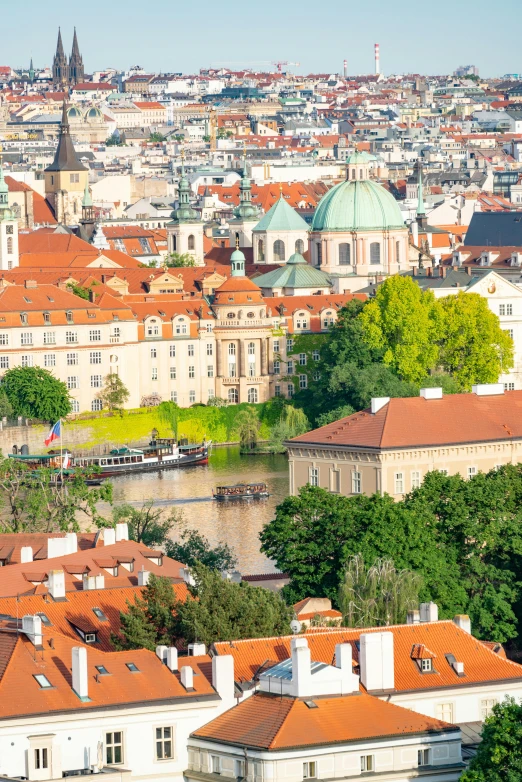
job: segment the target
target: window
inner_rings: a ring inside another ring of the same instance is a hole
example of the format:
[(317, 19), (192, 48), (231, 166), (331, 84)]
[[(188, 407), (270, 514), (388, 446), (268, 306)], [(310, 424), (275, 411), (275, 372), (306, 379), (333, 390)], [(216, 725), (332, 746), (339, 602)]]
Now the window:
[(126, 663), (126, 666), (130, 672), (140, 672), (138, 668), (133, 662), (128, 662), (130, 663)]
[(424, 658), (426, 659), (421, 659), (421, 668), (422, 672), (430, 672), (433, 670), (432, 665), (432, 659), (430, 658)]
[(7, 237), (7, 254), (13, 254), (14, 251), (13, 246), (13, 238), (14, 237), (11, 236)]
[(418, 751), (418, 766), (426, 766), (430, 765), (430, 749), (422, 749)]
[(361, 771), (362, 773), (366, 772), (370, 772), (374, 770), (374, 755), (365, 755), (360, 757), (361, 765)]
[(493, 708), (496, 704), (497, 700), (493, 698), (486, 699), (481, 699), (481, 719), (484, 720), (488, 718), (493, 712)]
[(206, 348), (206, 355), (209, 356), (213, 356), (213, 344), (211, 343), (207, 343)]
[(358, 471), (352, 471), (352, 494), (360, 494), (362, 489), (361, 473)]
[(35, 754), (35, 769), (48, 769), (48, 749), (44, 747), (45, 748), (38, 748), (34, 750)]
[(514, 332), (513, 329), (505, 329), (505, 330), (508, 334), (513, 341), (514, 336)]
[(108, 765), (119, 764), (123, 763), (123, 734), (120, 730), (116, 732), (106, 733), (106, 762)]
[(102, 610), (98, 607), (94, 607), (92, 610), (96, 617), (101, 621), (108, 621), (107, 617)]
[(294, 362), (291, 360), (290, 359), (287, 363), (287, 373), (288, 375), (292, 375), (294, 372)]
[(188, 368), (188, 376), (190, 379), (194, 379), (195, 377), (195, 367), (194, 365), (190, 365)]
[(101, 341), (101, 330), (99, 329), (91, 329), (89, 333), (89, 337), (90, 341)]
[(506, 304), (506, 315), (508, 316), (512, 316), (513, 314), (513, 305), (511, 304)]
[(157, 321), (152, 321), (148, 324), (147, 325), (147, 329), (146, 333), (147, 337), (152, 337), (159, 336), (159, 325), (155, 322)]
[(44, 323), (46, 324), (50, 324), (51, 322), (51, 317), (49, 312), (45, 312), (44, 314), (43, 312)]
[(28, 319), (27, 313), (20, 313), (20, 320), (22, 325), (27, 325)]
[(67, 323), (73, 323), (74, 321), (73, 312), (71, 311), (67, 311), (66, 314), (66, 319)]
[(261, 262), (265, 261), (264, 260), (264, 244), (263, 240), (260, 239), (258, 242), (258, 260)]
[(301, 366), (305, 366), (307, 362), (307, 358), (306, 353), (300, 353), (299, 356), (299, 363)]
[(299, 387), (302, 391), (303, 390), (307, 388), (307, 375), (305, 374), (300, 374), (299, 377)]
[(316, 246), (317, 264), (318, 265), (322, 265), (322, 246), (321, 242), (318, 242)]
[(334, 324), (334, 317), (332, 312), (330, 311), (329, 311), (324, 314), (323, 319), (323, 328), (326, 329), (328, 328)]
[(153, 367), (151, 370), (151, 380), (153, 381), (157, 381), (158, 379), (158, 369), (157, 367)]
[(8, 345), (9, 343), (9, 335), (7, 334), (0, 334), (0, 345)]
[(245, 760), (235, 758), (235, 775), (237, 779), (245, 779)]
[(105, 666), (101, 665), (96, 665), (95, 667), (98, 672), (98, 674), (103, 675), (110, 675), (108, 671)]
[(212, 773), (216, 774), (220, 774), (221, 772), (221, 760), (220, 756), (212, 755), (211, 756), (211, 769)]
[(317, 382), (321, 379), (321, 373), (319, 372), (314, 372), (313, 375), (313, 380)]
[(257, 388), (249, 388), (247, 394), (247, 401), (250, 403), (257, 403), (258, 401), (258, 392)]
[(185, 320), (181, 318), (176, 323), (176, 334), (187, 334), (187, 324), (183, 321)]
[(436, 718), (449, 723), (453, 723), (453, 703), (441, 703), (436, 705)]
[(190, 344), (187, 346), (188, 350), (188, 357), (194, 357), (194, 344)]
[(319, 361), (320, 359), (320, 353), (318, 350), (314, 350), (312, 353), (312, 357), (314, 361)]
[(156, 760), (170, 759), (173, 757), (172, 727), (161, 727), (156, 729)]
[(66, 381), (67, 387), (70, 390), (77, 390), (79, 387), (79, 377), (77, 376), (68, 376)]
[(412, 490), (420, 487), (421, 483), (421, 475), (419, 471), (413, 471), (411, 474), (411, 488)]
[(300, 313), (297, 318), (296, 321), (296, 329), (299, 330), (306, 330), (308, 326), (307, 325), (307, 318), (305, 314), (304, 313)]
[(170, 367), (170, 378), (171, 380), (175, 380), (176, 378), (176, 367)]
[(379, 242), (371, 242), (370, 245), (370, 264), (379, 264), (381, 260), (381, 248)]
[(304, 242), (302, 239), (298, 239), (295, 243), (295, 252), (301, 255), (303, 254), (304, 250)]
[(66, 356), (66, 362), (68, 366), (78, 365), (78, 353), (67, 353)]
[(214, 375), (214, 370), (213, 365), (207, 365), (207, 377), (212, 378)]
[(33, 365), (33, 356), (31, 355), (23, 355), (21, 358), (21, 366), (24, 367), (32, 367)]
[(441, 475), (448, 476), (448, 470), (444, 468), (442, 469), (440, 469), (439, 472)]
[(157, 358), (157, 349), (155, 348), (151, 348), (150, 353), (150, 357), (153, 358)]
[(73, 400), (75, 399), (71, 400), (71, 409), (73, 413), (79, 413), (80, 411), (80, 406), (78, 400)]
[(72, 184), (79, 183), (79, 173), (71, 173), (70, 176), (70, 183)]
[(31, 345), (33, 344), (33, 340), (32, 333), (27, 332), (23, 332), (22, 334), (21, 332), (21, 345)]
[(56, 343), (55, 332), (44, 332), (44, 345), (53, 345)]
[(70, 331), (66, 331), (66, 344), (73, 344), (78, 342), (78, 339), (77, 332)]
[(273, 254), (274, 262), (285, 262), (285, 243), (281, 240), (276, 240), (273, 245)]
[(469, 466), (467, 470), (468, 478), (469, 479), (476, 475), (477, 473), (477, 468), (474, 466)]
[[(211, 323), (207, 323), (206, 326), (206, 331), (211, 333), (213, 330), (213, 324)], [(212, 292), (213, 294), (213, 289)]]
[(280, 384), (276, 384), (275, 387), (274, 392), (276, 397), (280, 397), (281, 395), (281, 388)]
[(351, 249), (349, 243), (341, 243), (339, 246), (339, 265), (351, 265), (351, 260), (350, 251)]
[(214, 398), (215, 396), (214, 390), (210, 389), (208, 391), (208, 400), (210, 400)]
[(511, 391), (515, 390), (515, 383), (513, 382), (507, 382), (509, 383), (504, 383), (504, 390), (507, 391)]
[[(279, 353), (280, 351), (280, 344), (279, 340), (274, 340), (273, 343), (273, 352), (275, 353)], [(5, 343), (1, 343), (0, 341), (0, 344), (4, 344)]]
[(52, 685), (45, 675), (41, 674), (37, 674), (33, 676), (42, 689), (51, 688), (52, 688)]
[(239, 399), (238, 389), (229, 389), (228, 392), (228, 401), (231, 403), (238, 403)]
[(292, 338), (288, 338), (286, 341), (286, 350), (287, 354), (292, 352), (293, 349), (294, 341)]
[(294, 387), (292, 383), (289, 383), (287, 389), (287, 394), (288, 398), (292, 398), (294, 394)]
[(317, 764), (314, 760), (313, 762), (307, 762), (303, 763), (303, 779), (315, 779), (317, 776)]
[(404, 480), (402, 471), (401, 472), (395, 473), (395, 489), (394, 493), (397, 494), (403, 494), (404, 492)]
[(176, 355), (176, 346), (174, 345), (170, 345), (169, 352), (171, 358), (174, 358)]
[(189, 403), (193, 404), (196, 400), (196, 394), (195, 390), (191, 390), (190, 392), (189, 390)]
[(171, 391), (170, 397), (172, 402), (177, 403), (177, 391)]
[(54, 354), (45, 354), (44, 357), (44, 366), (47, 367), (52, 367), (56, 366), (56, 355)]
[(102, 362), (102, 356), (101, 351), (93, 351), (91, 352), (90, 353), (90, 364), (101, 364)]
[(9, 357), (7, 356), (0, 356), (0, 369), (9, 369)]
[(91, 375), (90, 382), (91, 388), (101, 388), (102, 386), (102, 375)]
[(190, 251), (194, 251), (195, 249), (195, 239), (194, 235), (190, 234), (188, 237), (188, 250)]
[(400, 241), (396, 241), (395, 246), (395, 259), (397, 264), (400, 264), (401, 259), (400, 246)]
[(309, 482), (311, 486), (318, 486), (319, 484), (319, 470), (320, 469), (311, 467), (309, 470)]
[(278, 375), (280, 374), (280, 362), (278, 361), (274, 361), (273, 364), (273, 374)]

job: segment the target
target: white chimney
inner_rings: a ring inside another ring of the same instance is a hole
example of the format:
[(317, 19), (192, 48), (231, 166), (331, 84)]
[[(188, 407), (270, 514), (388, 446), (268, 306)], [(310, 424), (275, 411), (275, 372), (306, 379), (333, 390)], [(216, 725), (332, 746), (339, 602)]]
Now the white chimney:
[(432, 602), (428, 603), (420, 603), (420, 622), (438, 622), (438, 607), (435, 603)]
[(498, 383), (494, 384), (482, 384), (472, 385), (472, 392), (478, 396), (496, 395), (500, 395), (504, 393), (504, 387), (502, 383)]
[(49, 537), (47, 541), (47, 558), (49, 559), (64, 556), (68, 554), (67, 547), (67, 541), (64, 535), (61, 537)]
[(459, 661), (455, 661), (453, 664), (453, 667), (458, 676), (464, 676), (464, 663)]
[(86, 591), (100, 589), (104, 589), (105, 586), (104, 581), (104, 575), (100, 574), (96, 575), (90, 575), (84, 572), (82, 582), (83, 590)]
[(155, 652), (159, 659), (163, 662), (166, 660), (167, 651), (168, 647), (164, 645), (157, 645), (156, 648)]
[(113, 528), (105, 528), (103, 532), (103, 537), (104, 545), (106, 546), (115, 544), (116, 540), (116, 530)]
[(335, 646), (335, 661), (336, 666), (341, 672), (342, 690), (341, 694), (344, 695), (359, 690), (359, 677), (353, 673), (353, 662), (352, 647), (350, 643), (342, 643)]
[(183, 666), (180, 673), (181, 683), (185, 688), (186, 690), (193, 689), (193, 669), (189, 666)]
[(295, 697), (303, 697), (312, 695), (311, 655), (308, 645), (307, 639), (303, 637), (293, 637), (291, 641), (292, 679), (292, 683)]
[(48, 577), (48, 590), (54, 600), (65, 600), (65, 575), (63, 570), (50, 570)]
[(178, 651), (176, 647), (168, 647), (166, 653), (166, 663), (168, 668), (173, 672), (178, 670)]
[(75, 532), (66, 533), (66, 549), (68, 554), (77, 553), (78, 548), (77, 537)]
[(138, 571), (138, 586), (145, 586), (148, 584), (150, 576), (150, 572), (145, 570), (142, 570)]
[(406, 623), (410, 625), (420, 623), (420, 612), (417, 610), (411, 610), (407, 612), (407, 618)]
[(443, 399), (443, 391), (442, 387), (434, 387), (430, 388), (420, 388), (420, 396), (427, 400), (438, 399)]
[(364, 633), (360, 635), (360, 648), (359, 657), (361, 682), (367, 690), (379, 692), (394, 689), (394, 643), (393, 632), (386, 632)]
[(196, 656), (205, 655), (206, 651), (205, 644), (199, 643), (192, 643), (188, 645), (188, 652), (189, 656)]
[(390, 397), (383, 397), (379, 398), (371, 398), (371, 414), (375, 414), (390, 402)]
[(128, 526), (126, 522), (123, 522), (116, 524), (116, 530), (115, 528), (116, 536), (116, 542), (124, 540), (129, 540)]
[(33, 560), (33, 551), (31, 546), (25, 546), (21, 548), (21, 563), (25, 563), (34, 561)]
[(195, 586), (195, 581), (191, 573), (191, 569), (187, 567), (183, 568), (184, 567), (180, 568), (180, 575), (186, 583), (190, 586)]
[(87, 660), (87, 649), (84, 647), (73, 647), (72, 652), (72, 686), (74, 691), (79, 698), (83, 700), (88, 699), (88, 683)]
[(22, 632), (26, 634), (36, 648), (42, 646), (43, 641), (42, 628), (42, 621), (40, 615), (25, 615), (22, 619)]
[(220, 697), (225, 701), (232, 701), (234, 694), (234, 660), (232, 655), (214, 655), (212, 658), (212, 685)]
[(457, 627), (458, 627), (466, 632), (471, 635), (471, 626), (470, 617), (467, 615), (456, 615), (453, 620)]

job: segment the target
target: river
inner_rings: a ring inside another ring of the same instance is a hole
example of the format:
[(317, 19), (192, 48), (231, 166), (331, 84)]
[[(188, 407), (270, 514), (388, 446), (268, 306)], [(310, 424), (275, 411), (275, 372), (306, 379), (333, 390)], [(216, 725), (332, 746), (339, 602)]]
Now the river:
[[(259, 533), (263, 526), (274, 517), (275, 508), (288, 494), (288, 464), (286, 455), (272, 455), (242, 456), (239, 452), (239, 447), (214, 447), (208, 464), (176, 470), (172, 469), (133, 476), (123, 476), (112, 479), (115, 504), (126, 502), (138, 504), (153, 497), (156, 504), (165, 506), (165, 513), (172, 506), (182, 509), (188, 525), (202, 534), (214, 545), (221, 541), (226, 542), (232, 548), (237, 559), (237, 567), (244, 574), (256, 574), (273, 572), (277, 567), (260, 552)], [(267, 483), (270, 496), (267, 500), (218, 503), (212, 499), (212, 489), (221, 484), (262, 481)]]

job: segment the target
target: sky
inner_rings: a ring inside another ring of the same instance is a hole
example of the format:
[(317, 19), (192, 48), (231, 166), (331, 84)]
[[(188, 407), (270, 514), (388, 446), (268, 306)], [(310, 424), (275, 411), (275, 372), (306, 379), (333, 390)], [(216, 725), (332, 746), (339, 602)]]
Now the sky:
[(296, 73), (323, 72), (341, 72), (346, 57), (349, 75), (373, 72), (373, 44), (380, 42), (382, 73), (447, 74), (460, 65), (475, 64), (483, 77), (522, 72), (522, 53), (519, 41), (522, 18), (522, 0), (502, 0), (501, 14), (493, 12), (494, 6), (487, 0), (438, 0), (434, 3), (413, 5), (390, 0), (373, 0), (369, 2), (342, 0), (266, 0), (262, 2), (201, 0), (157, 0), (149, 3), (138, 0), (91, 0), (86, 4), (57, 0), (44, 4), (39, 0), (0, 0), (1, 37), (0, 64), (26, 68), (32, 55), (36, 68), (51, 64), (56, 45), (57, 29), (61, 25), (65, 51), (70, 54), (74, 24), (87, 72), (110, 67), (125, 69), (137, 64), (153, 72), (197, 72), (200, 68), (222, 66), (234, 69), (249, 67), (260, 70), (274, 70), (269, 61), (282, 60), (301, 63), (288, 69)]

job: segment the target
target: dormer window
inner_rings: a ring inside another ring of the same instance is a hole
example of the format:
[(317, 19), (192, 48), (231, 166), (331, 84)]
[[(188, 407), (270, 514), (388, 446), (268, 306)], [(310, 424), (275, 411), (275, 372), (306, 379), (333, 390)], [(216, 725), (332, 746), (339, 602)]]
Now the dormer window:
[(432, 673), (436, 673), (434, 665), (435, 654), (431, 651), (423, 644), (414, 644), (412, 648), (411, 655), (412, 660), (414, 660), (420, 672), (424, 674)]
[(20, 313), (20, 320), (22, 325), (27, 325), (28, 321), (28, 318), (27, 313)]
[(51, 323), (51, 318), (50, 313), (46, 312), (43, 313), (44, 323), (47, 324)]
[(422, 672), (431, 672), (433, 669), (433, 662), (431, 658), (426, 658), (421, 660), (421, 668)]
[(67, 323), (72, 323), (74, 322), (73, 313), (74, 312), (68, 311), (66, 313), (66, 319)]

